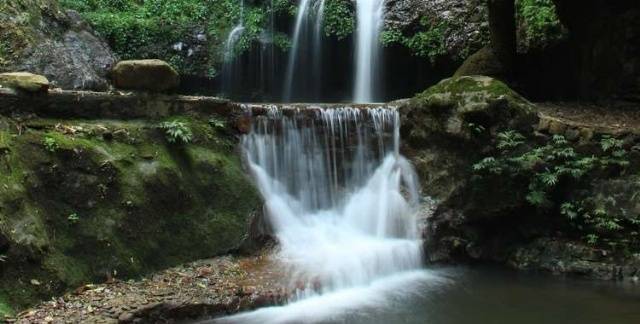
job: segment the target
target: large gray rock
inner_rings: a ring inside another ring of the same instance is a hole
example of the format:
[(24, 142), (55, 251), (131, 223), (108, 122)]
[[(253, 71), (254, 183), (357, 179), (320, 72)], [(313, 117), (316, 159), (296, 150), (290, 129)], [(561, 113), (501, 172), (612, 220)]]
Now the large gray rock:
[(67, 89), (106, 90), (109, 86), (107, 74), (117, 59), (104, 40), (97, 36), (88, 24), (84, 22), (77, 12), (73, 11), (62, 12), (55, 1), (43, 0), (35, 0), (23, 5), (21, 1), (10, 1), (0, 5), (0, 39), (5, 47), (0, 53), (0, 72), (17, 71), (26, 71), (46, 76), (54, 86)]

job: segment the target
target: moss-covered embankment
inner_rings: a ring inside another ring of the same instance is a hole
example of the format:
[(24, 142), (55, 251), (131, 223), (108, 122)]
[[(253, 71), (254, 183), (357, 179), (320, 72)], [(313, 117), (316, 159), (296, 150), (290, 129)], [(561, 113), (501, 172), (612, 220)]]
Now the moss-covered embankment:
[[(192, 98), (133, 95), (88, 94), (84, 102), (81, 93), (75, 93), (76, 100), (56, 100), (49, 95), (18, 95), (6, 92), (0, 94), (3, 110), (0, 116), (0, 314), (5, 314), (88, 282), (136, 276), (158, 269), (227, 252), (239, 247), (246, 238), (252, 217), (259, 207), (259, 197), (242, 168), (236, 138), (225, 102)], [(105, 119), (126, 116), (125, 120)], [(76, 114), (84, 119), (68, 118)], [(90, 113), (78, 114), (84, 108)]]

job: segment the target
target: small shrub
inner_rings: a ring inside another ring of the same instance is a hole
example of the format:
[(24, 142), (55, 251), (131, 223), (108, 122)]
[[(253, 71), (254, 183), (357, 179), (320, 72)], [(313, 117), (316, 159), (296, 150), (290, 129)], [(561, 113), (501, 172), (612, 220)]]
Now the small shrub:
[(43, 144), (46, 150), (52, 153), (55, 153), (59, 148), (59, 146), (55, 138), (54, 138), (50, 136), (46, 136), (43, 140)]
[(68, 221), (72, 224), (76, 224), (80, 219), (77, 213), (71, 213), (67, 218)]
[(556, 10), (555, 5), (552, 0), (517, 0), (516, 3), (520, 42), (526, 48), (534, 47), (542, 48), (561, 39), (566, 35), (566, 31), (559, 19)]
[(211, 126), (216, 129), (223, 129), (227, 126), (226, 125), (225, 121), (215, 118), (210, 118), (209, 121), (208, 121)]
[(339, 39), (343, 39), (350, 35), (354, 32), (356, 24), (356, 19), (353, 11), (348, 1), (338, 0), (327, 0), (325, 4), (324, 21), (324, 31), (327, 36), (335, 35)]
[(192, 132), (186, 123), (178, 121), (171, 121), (167, 122), (164, 122), (159, 125), (159, 129), (163, 130), (166, 138), (169, 143), (177, 144), (181, 143), (183, 144), (187, 144), (191, 142), (193, 138)]
[(396, 43), (408, 48), (417, 56), (427, 58), (434, 62), (440, 56), (447, 55), (446, 40), (446, 33), (448, 26), (446, 22), (441, 22), (437, 24), (433, 24), (430, 20), (425, 17), (420, 22), (420, 30), (412, 35), (406, 35), (401, 31), (397, 29), (388, 29), (382, 32), (380, 38), (381, 43), (386, 46)]

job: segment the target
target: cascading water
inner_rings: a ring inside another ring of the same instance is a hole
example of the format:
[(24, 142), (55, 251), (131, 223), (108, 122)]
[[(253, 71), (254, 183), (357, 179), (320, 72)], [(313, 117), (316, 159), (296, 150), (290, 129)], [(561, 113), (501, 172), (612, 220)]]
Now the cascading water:
[(241, 10), (239, 22), (230, 32), (225, 43), (222, 72), (222, 89), (224, 93), (229, 94), (233, 91), (233, 77), (237, 74), (236, 67), (235, 50), (236, 44), (242, 35), (245, 29), (244, 24), (244, 1), (241, 1)]
[(380, 107), (367, 109), (346, 108), (318, 109), (313, 113), (303, 110), (285, 113), (277, 108), (272, 108), (266, 116), (255, 117), (251, 132), (243, 138), (243, 148), (250, 168), (265, 202), (268, 215), (280, 244), (280, 259), (292, 268), (292, 281), (308, 283), (286, 306), (268, 308), (219, 320), (223, 322), (262, 323), (284, 323), (326, 321), (328, 317), (354, 308), (373, 307), (384, 302), (385, 296), (399, 289), (410, 291), (416, 280), (423, 280), (428, 274), (420, 270), (422, 257), (420, 236), (417, 224), (418, 186), (415, 173), (409, 162), (399, 154), (399, 114), (395, 109)]
[(313, 74), (316, 79), (314, 89), (314, 95), (316, 100), (320, 99), (322, 90), (322, 64), (323, 50), (322, 46), (323, 38), (323, 28), (325, 5), (325, 0), (318, 0), (316, 7), (316, 13), (313, 40), (314, 38), (314, 47), (313, 51), (314, 55)]
[(380, 48), (379, 39), (384, 17), (384, 0), (357, 0), (356, 13), (357, 11), (357, 24), (355, 64), (356, 68), (354, 86), (354, 102), (367, 103), (377, 100), (376, 94), (380, 68), (379, 63)]
[[(318, 100), (320, 95), (321, 77), (322, 43), (322, 27), (324, 16), (325, 0), (301, 0), (298, 6), (294, 29), (285, 78), (283, 96), (283, 100), (286, 102), (292, 101), (294, 93), (306, 95), (312, 93)], [(311, 33), (312, 42), (308, 41)], [(310, 74), (308, 66), (312, 66)]]

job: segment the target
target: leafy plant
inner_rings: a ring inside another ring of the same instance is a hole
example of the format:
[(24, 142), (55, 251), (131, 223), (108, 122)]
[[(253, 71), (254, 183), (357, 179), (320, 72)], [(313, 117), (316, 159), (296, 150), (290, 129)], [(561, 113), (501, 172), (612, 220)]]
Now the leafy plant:
[(59, 148), (59, 146), (55, 138), (54, 138), (50, 136), (45, 136), (45, 137), (43, 140), (43, 144), (46, 150), (50, 152), (55, 153)]
[(226, 125), (225, 121), (224, 121), (214, 117), (209, 119), (209, 125), (210, 125), (214, 128), (219, 129), (223, 129), (227, 126)]
[[(244, 11), (238, 0), (147, 0), (143, 1), (133, 0), (61, 0), (63, 7), (77, 10), (109, 43), (116, 53), (123, 59), (157, 58), (174, 63), (179, 72), (206, 75), (211, 72), (210, 67), (222, 61), (224, 43), (231, 28), (243, 19), (246, 31), (236, 45), (238, 51), (246, 50), (251, 42), (257, 40), (266, 23), (265, 14), (270, 10), (268, 2), (247, 2)], [(194, 26), (202, 26), (202, 32), (207, 40), (195, 56), (185, 46), (176, 48), (174, 44), (183, 44), (194, 37)], [(205, 62), (211, 62), (210, 66), (199, 64), (198, 55), (203, 56)]]
[(343, 39), (353, 33), (356, 25), (356, 21), (353, 10), (348, 1), (340, 0), (327, 0), (325, 4), (324, 31), (327, 36), (335, 35), (339, 39)]
[(170, 143), (178, 143), (187, 144), (191, 142), (193, 138), (192, 132), (185, 122), (178, 121), (175, 120), (173, 121), (164, 122), (159, 125), (160, 129), (164, 131), (166, 139)]
[[(576, 229), (583, 233), (586, 241), (592, 244), (615, 244), (619, 248), (620, 240), (616, 238), (627, 228), (637, 228), (640, 224), (640, 215), (626, 215), (626, 210), (619, 207), (615, 197), (604, 195), (589, 196), (592, 179), (624, 174), (629, 163), (623, 141), (610, 136), (603, 136), (599, 142), (600, 150), (595, 154), (580, 153), (562, 136), (556, 134), (543, 144), (532, 146), (527, 143), (526, 137), (514, 131), (505, 131), (496, 135), (496, 154), (484, 158), (473, 165), (473, 170), (480, 179), (492, 177), (504, 177), (511, 178), (520, 183), (524, 180), (527, 184), (526, 201), (536, 208), (544, 209), (546, 214), (555, 207)], [(557, 194), (559, 188), (569, 186), (576, 193), (569, 197)]]
[(420, 20), (421, 30), (411, 35), (404, 35), (400, 30), (392, 28), (386, 30), (381, 33), (380, 40), (384, 46), (396, 43), (400, 44), (410, 49), (417, 56), (429, 58), (433, 63), (437, 57), (447, 54), (447, 50), (445, 41), (446, 33), (448, 26), (444, 21), (434, 25), (426, 16)]
[(565, 28), (559, 20), (553, 0), (516, 0), (517, 15), (521, 42), (526, 47), (544, 47), (563, 38), (566, 34)]
[(71, 213), (67, 218), (68, 221), (73, 224), (78, 223), (80, 219), (77, 213)]

